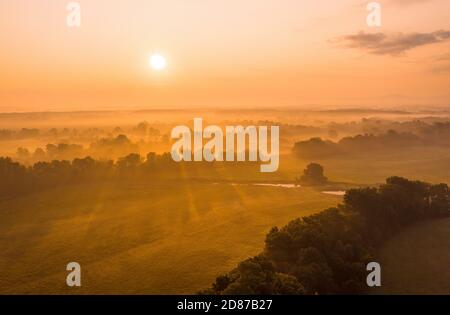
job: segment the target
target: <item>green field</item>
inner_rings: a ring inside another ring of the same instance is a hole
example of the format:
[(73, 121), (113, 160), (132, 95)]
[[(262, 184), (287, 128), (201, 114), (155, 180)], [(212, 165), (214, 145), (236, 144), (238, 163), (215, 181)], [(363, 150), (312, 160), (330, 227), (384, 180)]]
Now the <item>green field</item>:
[(325, 174), (330, 180), (334, 181), (359, 184), (367, 184), (371, 185), (384, 182), (387, 177), (394, 176), (398, 176), (425, 181), (433, 183), (450, 183), (450, 148), (446, 148), (429, 147), (427, 148), (413, 148), (398, 152), (390, 152), (366, 153), (362, 152), (356, 156), (346, 156), (326, 158), (313, 158), (306, 160), (296, 159), (290, 156), (283, 156), (280, 160), (280, 167), (279, 172), (275, 173), (284, 176), (288, 178), (301, 170), (310, 162), (316, 162), (321, 164), (325, 169)]
[[(220, 164), (209, 167), (190, 165), (177, 171), (160, 174), (151, 182), (152, 174), (144, 175), (141, 180), (66, 186), (0, 202), (0, 293), (96, 293), (189, 294), (208, 287), (218, 275), (230, 271), (239, 262), (262, 251), (266, 234), (274, 225), (281, 226), (295, 218), (321, 211), (340, 202), (340, 197), (325, 194), (311, 188), (286, 188), (254, 185), (250, 183), (292, 183), (309, 162), (320, 162), (325, 168), (325, 174), (332, 182), (326, 190), (338, 190), (361, 185), (381, 183), (388, 176), (397, 175), (434, 182), (449, 182), (450, 176), (448, 166), (450, 160), (447, 149), (440, 154), (422, 151), (416, 155), (410, 152), (391, 157), (373, 156), (355, 158), (318, 160), (300, 160), (290, 156), (282, 156), (278, 173), (259, 173), (259, 164), (242, 164), (231, 166)], [(382, 289), (417, 288), (413, 278), (401, 279), (409, 274), (393, 263), (399, 258), (398, 251), (407, 255), (398, 261), (412, 259), (410, 267), (416, 269), (413, 254), (435, 262), (436, 268), (422, 267), (425, 279), (441, 282), (440, 287), (447, 286), (449, 277), (436, 279), (431, 273), (440, 266), (447, 266), (449, 260), (444, 261), (448, 246), (449, 228), (442, 227), (442, 247), (426, 244), (420, 247), (434, 229), (406, 237), (404, 252), (389, 243), (382, 253), (385, 285)], [(82, 288), (68, 288), (65, 283), (66, 264), (73, 261), (80, 263), (82, 268)], [(388, 279), (400, 279), (397, 287)]]
[(381, 265), (382, 271), (382, 286), (378, 289), (369, 291), (372, 293), (385, 294), (450, 294), (450, 249), (450, 219), (446, 218), (427, 222), (422, 222), (405, 230), (385, 244), (378, 255), (378, 260)]
[[(229, 271), (240, 261), (260, 252), (264, 244), (264, 236), (273, 225), (285, 225), (291, 219), (319, 211), (338, 203), (341, 198), (324, 194), (307, 188), (283, 188), (259, 186), (167, 181), (157, 184), (138, 183), (104, 184), (94, 184), (61, 188), (6, 201), (0, 202), (0, 271), (0, 293), (99, 293), (149, 293), (162, 294), (179, 293), (184, 294), (193, 293), (210, 285), (217, 275)], [(68, 288), (65, 283), (66, 272), (65, 267), (71, 260), (80, 263), (82, 268), (82, 288)]]
[(333, 180), (352, 183), (367, 184), (383, 183), (385, 179), (391, 176), (401, 176), (411, 179), (420, 180), (433, 183), (450, 183), (450, 148), (421, 148), (406, 150), (404, 152), (379, 154), (361, 154), (361, 156), (335, 159), (318, 159), (317, 162), (323, 165), (329, 177)]
[(373, 185), (384, 183), (386, 178), (393, 176), (398, 176), (435, 183), (450, 183), (450, 148), (443, 148), (431, 147), (410, 149), (394, 153), (390, 152), (385, 153), (379, 152), (375, 154), (361, 152), (361, 154), (354, 156), (343, 156), (323, 158), (300, 159), (288, 154), (280, 156), (279, 171), (271, 173), (260, 173), (259, 168), (259, 162), (253, 165), (239, 164), (231, 167), (223, 163), (218, 163), (212, 168), (199, 168), (195, 171), (191, 169), (188, 175), (189, 178), (197, 179), (229, 181), (240, 182), (244, 181), (259, 182), (275, 182), (279, 181), (291, 182), (301, 175), (304, 168), (311, 162), (321, 163), (325, 170), (325, 174), (331, 181), (359, 185)]

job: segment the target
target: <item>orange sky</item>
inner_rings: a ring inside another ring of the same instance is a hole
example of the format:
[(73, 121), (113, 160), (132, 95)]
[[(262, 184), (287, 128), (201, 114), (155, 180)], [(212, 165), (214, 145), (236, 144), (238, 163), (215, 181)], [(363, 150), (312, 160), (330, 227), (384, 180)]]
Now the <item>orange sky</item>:
[[(1, 0), (0, 8), (0, 111), (89, 110), (122, 108), (227, 107), (267, 107), (308, 106), (315, 104), (322, 106), (373, 106), (388, 107), (405, 105), (450, 106), (450, 1), (446, 0), (382, 0), (382, 25), (379, 29), (366, 26), (366, 1), (358, 0), (177, 0), (81, 0), (81, 28), (68, 28), (66, 24), (66, 0)], [(168, 69), (157, 73), (148, 67), (148, 58), (155, 51), (167, 57)], [(381, 40), (369, 36), (380, 32)]]

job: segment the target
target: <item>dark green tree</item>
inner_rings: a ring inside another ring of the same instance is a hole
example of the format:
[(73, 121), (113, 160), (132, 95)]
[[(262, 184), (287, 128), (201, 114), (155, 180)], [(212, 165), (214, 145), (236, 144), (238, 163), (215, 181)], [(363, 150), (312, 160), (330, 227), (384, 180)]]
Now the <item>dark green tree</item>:
[(326, 183), (328, 178), (324, 176), (324, 168), (319, 164), (315, 163), (311, 163), (307, 165), (307, 166), (299, 180), (302, 184), (307, 185), (322, 185)]

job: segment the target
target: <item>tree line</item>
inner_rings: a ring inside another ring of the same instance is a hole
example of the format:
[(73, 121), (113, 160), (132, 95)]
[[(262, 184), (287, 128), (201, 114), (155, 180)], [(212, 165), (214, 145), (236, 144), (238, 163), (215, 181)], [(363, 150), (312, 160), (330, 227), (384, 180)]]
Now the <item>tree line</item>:
[(150, 178), (149, 174), (156, 174), (160, 172), (166, 172), (177, 171), (180, 165), (174, 162), (171, 157), (170, 153), (157, 154), (153, 152), (149, 152), (145, 158), (136, 153), (129, 154), (115, 161), (111, 160), (97, 160), (90, 157), (81, 158), (77, 158), (71, 161), (65, 160), (55, 160), (48, 162), (43, 161), (35, 163), (31, 166), (26, 166), (7, 157), (0, 157), (0, 197), (10, 197), (19, 196), (24, 194), (62, 185), (100, 180), (120, 180), (127, 177), (133, 177)]
[(442, 124), (436, 123), (431, 127), (422, 129), (420, 133), (404, 132), (398, 132), (394, 130), (389, 130), (385, 133), (377, 134), (368, 133), (345, 137), (336, 142), (325, 140), (319, 137), (310, 138), (309, 140), (300, 141), (295, 143), (292, 150), (295, 155), (300, 158), (323, 158), (347, 155), (351, 155), (364, 154), (378, 152), (394, 152), (415, 147), (438, 146), (447, 147), (450, 143), (450, 124)]
[[(98, 181), (120, 181), (128, 179), (152, 182), (156, 179), (169, 179), (178, 181), (187, 174), (195, 174), (199, 170), (205, 170), (207, 175), (218, 164), (226, 163), (231, 167), (237, 166), (240, 162), (189, 162), (175, 162), (169, 152), (158, 154), (153, 151), (144, 156), (133, 152), (116, 160), (106, 159), (95, 159), (89, 156), (70, 160), (39, 161), (30, 166), (22, 164), (8, 157), (0, 157), (0, 198), (6, 198), (15, 197), (59, 186), (74, 184), (90, 183)], [(246, 162), (246, 166), (259, 167), (258, 162)]]
[(419, 181), (413, 181), (399, 177), (389, 177), (381, 187), (353, 189), (347, 191), (343, 203), (336, 207), (325, 210), (317, 214), (293, 220), (282, 228), (274, 227), (266, 236), (263, 252), (238, 264), (234, 270), (217, 278), (210, 288), (199, 292), (203, 294), (349, 294), (362, 293), (366, 288), (366, 265), (374, 259), (375, 250), (384, 242), (404, 227), (411, 223), (450, 215), (450, 197), (448, 184), (439, 184), (435, 185)]

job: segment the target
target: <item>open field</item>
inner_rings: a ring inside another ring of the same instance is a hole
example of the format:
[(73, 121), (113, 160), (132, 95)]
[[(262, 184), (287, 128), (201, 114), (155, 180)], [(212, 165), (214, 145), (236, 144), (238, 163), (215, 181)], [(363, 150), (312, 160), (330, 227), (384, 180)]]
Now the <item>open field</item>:
[[(193, 293), (210, 286), (218, 275), (230, 271), (241, 261), (262, 251), (266, 233), (274, 226), (282, 226), (293, 219), (321, 211), (340, 202), (342, 197), (322, 194), (321, 191), (342, 191), (351, 188), (384, 183), (387, 177), (398, 176), (434, 183), (450, 183), (450, 148), (436, 135), (433, 142), (399, 148), (385, 143), (372, 149), (330, 154), (312, 158), (293, 152), (294, 143), (315, 136), (326, 136), (332, 119), (343, 124), (333, 124), (341, 136), (363, 133), (374, 124), (382, 129), (399, 126), (399, 131), (415, 131), (414, 123), (404, 125), (393, 121), (380, 124), (363, 120), (360, 113), (353, 118), (358, 120), (353, 124), (351, 113), (330, 113), (329, 119), (322, 113), (254, 113), (250, 111), (242, 115), (211, 112), (209, 118), (219, 120), (220, 124), (251, 124), (253, 120), (270, 117), (283, 122), (279, 169), (272, 173), (262, 173), (259, 166), (265, 162), (231, 163), (227, 162), (167, 164), (158, 164), (153, 168), (143, 168), (120, 177), (92, 177), (97, 183), (69, 186), (64, 182), (54, 181), (60, 187), (43, 191), (36, 187), (12, 199), (6, 183), (4, 200), (0, 200), (0, 293), (108, 294), (119, 293), (162, 294)], [(121, 158), (130, 153), (140, 153), (143, 162), (148, 152), (167, 152), (171, 142), (163, 140), (175, 118), (165, 113), (168, 120), (146, 125), (144, 134), (137, 131), (138, 122), (146, 118), (158, 119), (150, 112), (147, 117), (135, 112), (132, 117), (123, 117), (117, 113), (2, 114), (0, 120), (16, 130), (4, 130), (1, 152), (28, 166), (39, 161), (68, 160), (93, 154), (96, 160)], [(293, 184), (307, 166), (313, 162), (323, 165), (329, 183), (316, 189), (274, 187), (269, 184)], [(448, 264), (439, 247), (420, 245), (424, 237), (418, 233), (408, 238), (411, 253), (424, 253), (423, 257), (436, 257), (435, 265), (424, 278), (435, 279), (430, 272)], [(74, 260), (82, 265), (82, 288), (70, 289), (65, 285), (66, 265)], [(393, 264), (396, 276), (383, 273), (387, 290), (395, 289), (399, 278), (401, 288), (408, 269)], [(84, 144), (80, 152), (63, 154), (53, 147), (54, 154), (46, 144)], [(395, 261), (398, 248), (391, 250), (389, 243), (380, 256), (387, 262)], [(50, 132), (55, 122), (79, 129), (68, 132), (62, 130)], [(190, 112), (182, 112), (175, 119), (184, 123), (197, 116)], [(448, 288), (448, 277), (439, 279), (438, 289), (431, 287), (430, 292), (441, 292), (439, 288)], [(28, 131), (19, 128), (41, 127), (38, 135), (30, 136)], [(29, 148), (28, 159), (16, 153), (19, 147)], [(118, 144), (116, 140), (122, 132), (132, 139)], [(32, 157), (37, 147), (46, 149), (44, 156)], [(103, 132), (92, 125), (96, 119)], [(154, 140), (149, 134), (156, 131), (159, 136)], [(64, 178), (63, 173), (55, 172), (55, 178)], [(430, 118), (430, 124), (441, 118)], [(18, 176), (15, 184), (21, 189)], [(433, 131), (441, 129), (427, 125)], [(55, 170), (64, 171), (60, 164)], [(53, 174), (50, 166), (45, 172)], [(114, 131), (117, 122), (120, 131)], [(296, 127), (288, 123), (303, 124)], [(442, 244), (447, 235), (444, 230)], [(315, 126), (305, 127), (306, 122)]]
[(446, 218), (418, 224), (407, 229), (389, 241), (381, 250), (379, 254), (379, 259), (382, 269), (382, 287), (373, 291), (374, 293), (389, 294), (450, 294), (450, 257), (450, 219)]
[[(134, 1), (0, 0), (0, 285), (0, 294), (165, 295), (327, 295), (389, 293), (450, 293), (450, 18), (450, 0), (320, 1), (182, 1)], [(382, 289), (367, 292), (367, 267), (373, 257), (382, 263)], [(185, 303), (184, 308), (198, 310), (201, 303)], [(240, 303), (229, 309), (241, 310)]]
[[(267, 182), (272, 183), (279, 182), (292, 183), (300, 176), (307, 165), (312, 162), (320, 163), (325, 168), (325, 174), (331, 182), (338, 183), (352, 187), (362, 185), (376, 185), (385, 182), (385, 179), (391, 176), (402, 176), (407, 178), (428, 181), (432, 183), (450, 183), (450, 148), (434, 148), (426, 149), (422, 148), (392, 155), (372, 155), (368, 154), (354, 157), (342, 157), (322, 159), (300, 159), (290, 155), (281, 155), (279, 169), (272, 173), (263, 173), (259, 172), (260, 163), (239, 163), (231, 166), (226, 163), (215, 163), (213, 167), (196, 167), (192, 165), (187, 166), (182, 176), (189, 179), (196, 180), (227, 182)], [(164, 176), (173, 180), (178, 180), (180, 173), (168, 173)]]
[(394, 176), (402, 176), (407, 178), (421, 180), (436, 183), (450, 183), (450, 151), (448, 148), (437, 148), (419, 148), (410, 150), (400, 153), (388, 155), (372, 155), (368, 154), (356, 157), (321, 159), (314, 160), (324, 166), (328, 177), (334, 181), (361, 184), (370, 184), (383, 183), (387, 177)]
[[(264, 244), (264, 236), (272, 226), (285, 224), (291, 219), (316, 212), (340, 202), (340, 197), (326, 195), (307, 188), (283, 188), (247, 185), (237, 185), (171, 181), (166, 181), (152, 184), (134, 183), (113, 184), (109, 183), (61, 188), (6, 201), (0, 202), (0, 247), (1, 293), (157, 293), (193, 293), (208, 286), (216, 276), (233, 268), (238, 262), (259, 252)], [(70, 289), (65, 284), (65, 265), (73, 260), (82, 265), (82, 288)]]
[(363, 156), (320, 159), (299, 159), (289, 155), (281, 155), (279, 170), (273, 173), (260, 173), (257, 166), (248, 166), (230, 167), (222, 166), (214, 168), (214, 174), (202, 169), (192, 177), (213, 180), (218, 179), (232, 181), (257, 181), (270, 182), (281, 181), (292, 182), (298, 177), (309, 163), (314, 162), (321, 164), (325, 170), (325, 174), (330, 181), (358, 185), (373, 185), (385, 182), (386, 178), (392, 176), (402, 176), (407, 178), (428, 181), (434, 183), (450, 183), (450, 149), (431, 148), (428, 150), (423, 148), (389, 156), (375, 155), (368, 154)]

